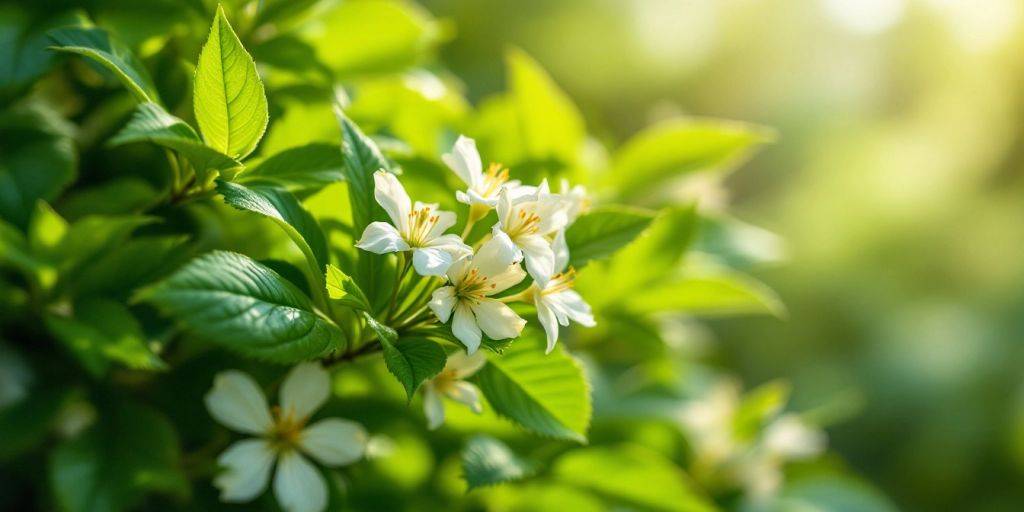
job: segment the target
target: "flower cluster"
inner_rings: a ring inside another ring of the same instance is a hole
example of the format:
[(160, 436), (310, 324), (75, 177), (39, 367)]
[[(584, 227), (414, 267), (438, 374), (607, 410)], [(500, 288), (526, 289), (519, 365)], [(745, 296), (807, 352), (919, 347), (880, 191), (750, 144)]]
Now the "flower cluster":
[[(508, 304), (519, 301), (532, 303), (547, 335), (547, 351), (552, 350), (558, 338), (559, 327), (568, 325), (570, 320), (586, 326), (595, 325), (590, 307), (572, 288), (575, 270), (568, 266), (569, 257), (564, 232), (587, 206), (586, 192), (580, 186), (571, 188), (565, 182), (558, 193), (552, 192), (546, 180), (534, 187), (509, 179), (509, 170), (498, 164), (491, 164), (485, 172), (474, 141), (462, 135), (442, 159), (468, 188), (455, 194), (458, 201), (469, 206), (467, 221), (461, 235), (444, 233), (458, 222), (454, 213), (440, 210), (438, 204), (413, 203), (396, 176), (384, 171), (375, 173), (375, 198), (390, 218), (390, 222), (376, 221), (367, 226), (355, 247), (378, 254), (411, 252), (412, 266), (420, 276), (441, 276), (445, 282), (432, 292), (428, 306), (440, 323), (451, 323), (452, 333), (472, 355), (480, 346), (484, 335), (494, 341), (519, 337), (526, 323)], [(486, 218), (493, 209), (496, 220), (490, 231), (470, 246), (465, 239), (473, 233), (474, 224)], [(532, 281), (528, 288), (516, 294), (505, 293), (528, 278)]]

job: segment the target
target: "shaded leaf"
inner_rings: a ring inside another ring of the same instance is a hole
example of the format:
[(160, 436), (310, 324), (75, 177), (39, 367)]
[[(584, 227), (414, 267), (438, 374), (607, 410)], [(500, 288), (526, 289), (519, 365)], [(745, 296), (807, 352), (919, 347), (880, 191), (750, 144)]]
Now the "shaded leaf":
[(50, 108), (40, 103), (31, 103), (0, 112), (0, 172), (0, 218), (8, 221), (21, 229), (25, 228), (38, 200), (52, 202), (62, 190), (74, 179), (77, 159), (72, 133), (72, 127)]
[(533, 475), (537, 468), (535, 463), (519, 457), (501, 441), (484, 435), (476, 435), (468, 441), (461, 455), (463, 475), (470, 489), (522, 479)]
[(53, 335), (70, 349), (88, 371), (95, 376), (102, 376), (113, 362), (120, 363), (129, 368), (141, 370), (159, 370), (167, 367), (150, 349), (140, 324), (123, 304), (111, 300), (92, 298), (75, 304), (73, 315), (69, 317), (51, 313), (46, 318), (46, 325)]
[(147, 70), (128, 48), (114, 39), (103, 29), (92, 27), (70, 27), (52, 30), (47, 33), (56, 46), (50, 47), (58, 51), (77, 54), (88, 57), (110, 72), (141, 102), (160, 102), (159, 97)]
[(412, 337), (405, 337), (394, 343), (381, 337), (384, 359), (388, 370), (404, 387), (410, 401), (421, 384), (426, 380), (435, 376), (443, 370), (447, 357), (445, 351), (439, 344), (426, 338)]

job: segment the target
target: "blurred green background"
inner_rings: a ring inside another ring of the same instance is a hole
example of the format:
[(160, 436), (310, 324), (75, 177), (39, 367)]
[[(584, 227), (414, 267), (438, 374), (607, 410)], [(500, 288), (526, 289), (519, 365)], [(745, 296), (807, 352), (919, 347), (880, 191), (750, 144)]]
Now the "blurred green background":
[(795, 408), (827, 407), (838, 396), (844, 397), (839, 423), (829, 429), (830, 445), (906, 510), (1019, 510), (1024, 501), (1024, 357), (1020, 344), (1024, 330), (1024, 162), (1022, 95), (1024, 91), (1024, 2), (1015, 0), (545, 0), (423, 1), (429, 11), (460, 28), (440, 50), (446, 63), (465, 80), (472, 101), (501, 89), (504, 50), (514, 44), (537, 58), (583, 110), (592, 132), (618, 141), (653, 121), (681, 114), (739, 119), (776, 127), (781, 137), (723, 184), (702, 184), (703, 208), (725, 201), (739, 217), (771, 230), (784, 240), (784, 257), (773, 266), (752, 271), (780, 294), (790, 311), (787, 321), (761, 317), (713, 322), (714, 341), (694, 348), (705, 362), (739, 372), (748, 386), (779, 377), (792, 379)]

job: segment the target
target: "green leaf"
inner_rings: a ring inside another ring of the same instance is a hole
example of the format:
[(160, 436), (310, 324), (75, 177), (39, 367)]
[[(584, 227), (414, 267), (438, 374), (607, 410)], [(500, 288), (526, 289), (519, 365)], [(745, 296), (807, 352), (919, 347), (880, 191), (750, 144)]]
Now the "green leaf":
[[(633, 291), (660, 282), (673, 273), (695, 237), (699, 224), (699, 219), (693, 206), (664, 209), (645, 231), (632, 242), (607, 261), (593, 262), (577, 275), (576, 286), (594, 307), (598, 307), (623, 300), (634, 295)], [(607, 277), (614, 276), (614, 280)]]
[(145, 68), (129, 49), (114, 39), (104, 30), (93, 27), (70, 27), (52, 30), (47, 33), (55, 45), (51, 48), (58, 51), (78, 54), (90, 58), (112, 73), (136, 98), (139, 102), (160, 102), (159, 98), (152, 80)]
[(165, 364), (149, 349), (146, 338), (139, 323), (125, 306), (115, 301), (96, 298), (81, 301), (75, 305), (73, 317), (66, 317), (51, 313), (46, 316), (46, 325), (55, 337), (67, 346), (89, 372), (95, 376), (99, 377), (106, 373), (112, 360), (133, 369), (144, 370), (155, 370), (167, 368)]
[(577, 361), (562, 350), (560, 344), (552, 353), (545, 355), (543, 340), (535, 332), (518, 340), (505, 349), (501, 356), (491, 355), (488, 364), (474, 377), (488, 401), (497, 413), (538, 434), (585, 443), (592, 412), (590, 390), (582, 369)]
[(345, 338), (338, 327), (315, 310), (309, 298), (283, 277), (241, 254), (217, 251), (196, 259), (162, 282), (140, 294), (140, 299), (153, 303), (166, 314), (175, 317), (186, 328), (202, 339), (229, 348), (247, 356), (283, 363), (290, 363), (315, 357), (328, 350), (344, 348)]
[(371, 308), (365, 296), (362, 291), (350, 276), (344, 273), (340, 268), (330, 264), (327, 266), (326, 279), (326, 285), (329, 298), (352, 308), (369, 312)]
[(765, 424), (779, 413), (784, 407), (790, 396), (790, 385), (782, 381), (772, 381), (761, 385), (747, 393), (743, 398), (736, 411), (733, 420), (733, 429), (736, 438), (744, 441), (753, 440), (761, 431)]
[(15, 403), (0, 408), (0, 439), (5, 440), (0, 445), (0, 461), (10, 460), (34, 448), (44, 441), (49, 433), (52, 425), (62, 406), (66, 403), (70, 393), (62, 386), (56, 386), (51, 388), (31, 390), (30, 395)]
[(461, 455), (463, 475), (470, 489), (518, 480), (531, 476), (537, 471), (537, 465), (533, 462), (519, 457), (501, 441), (485, 435), (476, 435), (468, 441)]
[(5, 221), (0, 220), (0, 265), (11, 267), (16, 269), (28, 276), (35, 276), (41, 269), (44, 263), (38, 259), (31, 249), (23, 233)]
[(566, 162), (573, 162), (577, 159), (586, 135), (583, 118), (571, 100), (536, 61), (521, 50), (513, 49), (508, 52), (506, 60), (510, 94), (519, 122), (518, 128), (522, 136), (524, 149), (529, 156), (535, 159), (552, 158)]
[(66, 234), (55, 248), (46, 254), (46, 259), (58, 269), (61, 283), (74, 282), (86, 266), (107, 255), (120, 249), (137, 228), (154, 222), (157, 218), (142, 216), (101, 216), (97, 215), (83, 218), (70, 225)]
[(225, 17), (223, 8), (219, 6), (206, 43), (201, 52), (196, 71), (194, 97), (195, 116), (207, 145), (234, 158), (243, 158), (253, 151), (262, 137), (268, 123), (268, 107), (263, 85), (252, 59), (246, 51)]
[(778, 296), (768, 287), (750, 277), (729, 273), (717, 274), (688, 276), (676, 281), (672, 281), (649, 288), (644, 293), (630, 296), (627, 303), (630, 310), (647, 313), (654, 312), (685, 312), (705, 316), (718, 315), (769, 314), (783, 318), (787, 311)]
[(337, 145), (322, 143), (312, 143), (306, 145), (287, 149), (268, 158), (258, 165), (247, 170), (239, 177), (239, 181), (245, 183), (266, 184), (278, 186), (294, 192), (303, 191), (316, 191), (334, 182), (342, 181), (345, 176), (345, 160)]
[(589, 260), (605, 258), (629, 243), (648, 227), (655, 215), (647, 210), (621, 206), (607, 206), (587, 213), (579, 217), (565, 233), (566, 241), (570, 251), (570, 263), (578, 268), (586, 264)]
[(121, 298), (127, 298), (135, 288), (142, 286), (162, 277), (185, 262), (191, 248), (186, 243), (186, 237), (182, 236), (138, 237), (127, 241), (80, 270), (72, 279), (72, 285), (77, 296), (103, 295)]
[(35, 80), (46, 72), (52, 65), (54, 58), (53, 52), (47, 51), (50, 41), (46, 34), (46, 30), (74, 23), (76, 19), (70, 12), (48, 9), (43, 15), (43, 19), (34, 19), (32, 11), (18, 5), (6, 4), (0, 7), (0, 104), (5, 104), (24, 92)]
[(625, 143), (616, 153), (611, 171), (604, 181), (604, 185), (619, 192), (622, 196), (631, 196), (663, 184), (664, 180), (685, 174), (727, 169), (740, 163), (756, 146), (772, 141), (775, 134), (770, 130), (756, 126), (735, 122), (712, 120), (678, 119), (661, 123), (646, 129)]
[(443, 370), (447, 357), (445, 350), (437, 343), (428, 339), (419, 337), (404, 337), (396, 343), (381, 337), (384, 360), (389, 371), (404, 387), (410, 401), (422, 382), (435, 376)]
[(786, 484), (777, 502), (779, 507), (774, 510), (825, 510), (839, 512), (896, 512), (900, 510), (884, 494), (867, 483), (853, 476), (845, 475), (834, 470), (825, 470), (820, 472), (799, 476)]
[(66, 512), (115, 512), (133, 509), (139, 506), (145, 495), (152, 492), (177, 496), (183, 498), (189, 494), (188, 479), (180, 467), (180, 451), (177, 436), (170, 422), (161, 414), (147, 407), (125, 403), (100, 411), (101, 422), (85, 433), (58, 446), (50, 459), (49, 478), (59, 509)]
[(52, 202), (66, 185), (74, 180), (77, 157), (72, 134), (73, 128), (49, 107), (41, 103), (31, 103), (0, 112), (0, 170), (0, 218), (8, 221), (21, 229), (25, 228), (38, 200)]
[(290, 192), (269, 187), (248, 187), (235, 183), (217, 180), (217, 190), (224, 198), (226, 203), (236, 208), (265, 216), (275, 221), (289, 236), (309, 260), (310, 265), (315, 266), (311, 270), (319, 275), (325, 270), (329, 262), (326, 239), (318, 223)]
[(385, 2), (358, 0), (342, 2), (322, 15), (319, 21), (323, 24), (324, 30), (312, 40), (321, 61), (341, 75), (348, 76), (363, 73), (382, 73), (399, 71), (423, 61), (440, 40), (441, 29), (424, 8), (411, 2)]
[(695, 488), (687, 483), (689, 479), (676, 465), (658, 454), (639, 447), (622, 445), (615, 447), (594, 447), (571, 451), (557, 460), (553, 468), (554, 475), (557, 480), (595, 492), (611, 501), (650, 511), (709, 512), (717, 510), (706, 497), (701, 496)]
[[(351, 204), (354, 237), (358, 238), (371, 222), (386, 219), (386, 214), (376, 201), (374, 194), (374, 184), (373, 174), (379, 170), (390, 170), (390, 166), (375, 143), (360, 130), (340, 109), (336, 108), (335, 112), (341, 129), (342, 137), (342, 151), (345, 162), (345, 175), (349, 190), (349, 200)], [(355, 278), (373, 305), (384, 296), (386, 290), (382, 290), (379, 280), (383, 274), (384, 256), (360, 250)]]
[(215, 170), (224, 173), (243, 166), (239, 161), (203, 144), (193, 129), (182, 120), (168, 113), (156, 103), (142, 103), (137, 108), (130, 121), (124, 128), (107, 142), (111, 145), (118, 145), (135, 142), (150, 142), (174, 150), (190, 161), (200, 183), (207, 183)]

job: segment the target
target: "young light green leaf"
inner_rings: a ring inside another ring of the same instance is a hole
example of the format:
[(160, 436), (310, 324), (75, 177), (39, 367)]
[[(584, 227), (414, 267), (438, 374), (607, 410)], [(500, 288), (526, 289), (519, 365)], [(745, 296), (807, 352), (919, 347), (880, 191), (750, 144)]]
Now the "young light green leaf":
[(247, 53), (225, 17), (223, 9), (219, 5), (209, 36), (201, 52), (196, 71), (193, 105), (197, 122), (207, 145), (234, 158), (242, 159), (253, 151), (262, 137), (268, 123), (268, 107), (263, 85), (251, 56)]
[(536, 463), (519, 457), (501, 441), (485, 435), (476, 435), (468, 441), (461, 455), (463, 474), (470, 490), (478, 487), (498, 484), (522, 479), (533, 475), (537, 469)]
[(712, 512), (716, 509), (709, 500), (688, 484), (688, 478), (675, 464), (656, 453), (634, 446), (623, 445), (612, 447), (594, 447), (570, 451), (555, 462), (553, 472), (557, 480), (595, 492), (611, 502), (644, 510), (672, 512)]
[(139, 298), (154, 304), (166, 314), (174, 317), (186, 328), (202, 339), (221, 345), (247, 356), (283, 363), (290, 363), (315, 357), (331, 349), (344, 349), (345, 338), (338, 327), (315, 310), (309, 298), (287, 280), (268, 268), (241, 254), (217, 251), (196, 259), (159, 284), (141, 293)]
[(708, 316), (716, 315), (769, 314), (781, 317), (785, 316), (785, 307), (777, 295), (765, 285), (748, 276), (730, 273), (714, 273), (716, 274), (685, 276), (678, 280), (667, 282), (630, 297), (627, 303), (629, 310), (646, 313), (657, 312), (676, 311)]
[(329, 298), (347, 306), (356, 309), (366, 311), (370, 311), (370, 306), (365, 296), (353, 279), (336, 266), (330, 264), (327, 266), (326, 279), (326, 285)]
[(180, 450), (177, 436), (170, 422), (160, 413), (148, 407), (122, 402), (101, 411), (99, 424), (77, 437), (64, 442), (57, 447), (49, 461), (49, 482), (60, 510), (67, 512), (118, 511), (136, 509), (147, 493), (154, 492), (183, 498), (189, 491), (189, 482), (180, 465)]
[(286, 191), (269, 187), (247, 187), (236, 183), (217, 181), (217, 190), (224, 198), (226, 203), (236, 208), (256, 213), (274, 220), (289, 236), (315, 268), (311, 270), (319, 274), (325, 270), (329, 261), (326, 239), (317, 221), (307, 212), (293, 195)]
[(75, 305), (73, 318), (50, 313), (46, 318), (46, 325), (56, 338), (66, 345), (88, 371), (98, 378), (105, 374), (111, 362), (118, 362), (132, 369), (145, 370), (159, 370), (167, 367), (150, 349), (140, 324), (123, 304), (110, 300), (93, 298), (88, 300), (81, 301)]
[(747, 441), (751, 440), (759, 434), (766, 423), (776, 416), (785, 407), (790, 395), (790, 385), (783, 381), (770, 381), (759, 386), (745, 395), (736, 411), (733, 421), (733, 429), (735, 437), (740, 440)]
[(389, 371), (404, 387), (410, 401), (422, 382), (435, 376), (443, 370), (447, 357), (445, 350), (437, 343), (426, 338), (414, 337), (405, 337), (394, 343), (382, 340), (383, 355), (385, 363)]
[(489, 362), (475, 377), (480, 388), (495, 411), (499, 414), (538, 434), (582, 443), (586, 442), (586, 432), (590, 423), (592, 408), (589, 386), (579, 363), (558, 346), (552, 353), (545, 355), (543, 340), (534, 333), (518, 340), (505, 349), (502, 355), (489, 356)]
[(579, 269), (590, 260), (604, 258), (628, 244), (642, 232), (653, 220), (655, 214), (646, 210), (621, 206), (607, 206), (587, 213), (579, 217), (565, 233), (566, 240), (570, 254), (570, 263)]
[(54, 50), (82, 55), (91, 59), (113, 74), (136, 98), (139, 102), (160, 102), (154, 85), (146, 69), (128, 48), (113, 38), (104, 30), (93, 27), (69, 27), (52, 30), (47, 33), (56, 46), (50, 48)]
[(157, 104), (147, 102), (139, 105), (128, 124), (107, 142), (111, 145), (118, 145), (135, 142), (146, 141), (174, 150), (190, 161), (200, 183), (207, 183), (215, 171), (226, 173), (242, 166), (240, 162), (208, 146), (204, 145), (192, 128), (182, 120), (168, 113)]
[(319, 143), (312, 143), (306, 145), (287, 149), (268, 158), (258, 165), (247, 170), (238, 178), (240, 182), (250, 184), (266, 184), (278, 186), (294, 192), (316, 190), (335, 182), (342, 181), (345, 176), (345, 161), (338, 146), (333, 144)]
[(72, 182), (75, 176), (77, 156), (73, 136), (73, 128), (51, 108), (40, 102), (30, 102), (0, 112), (0, 206), (0, 218), (7, 221), (24, 230), (38, 200), (53, 201), (65, 186)]
[(507, 53), (506, 63), (510, 94), (519, 122), (518, 128), (521, 132), (525, 151), (534, 159), (552, 158), (570, 163), (577, 159), (586, 135), (584, 121), (578, 109), (541, 66), (522, 50), (513, 49)]
[(735, 122), (707, 120), (678, 119), (659, 124), (642, 131), (624, 144), (616, 153), (611, 172), (605, 176), (604, 184), (616, 190), (623, 196), (631, 196), (663, 183), (667, 179), (684, 174), (727, 169), (739, 164), (755, 147), (774, 140), (774, 132), (761, 127)]

